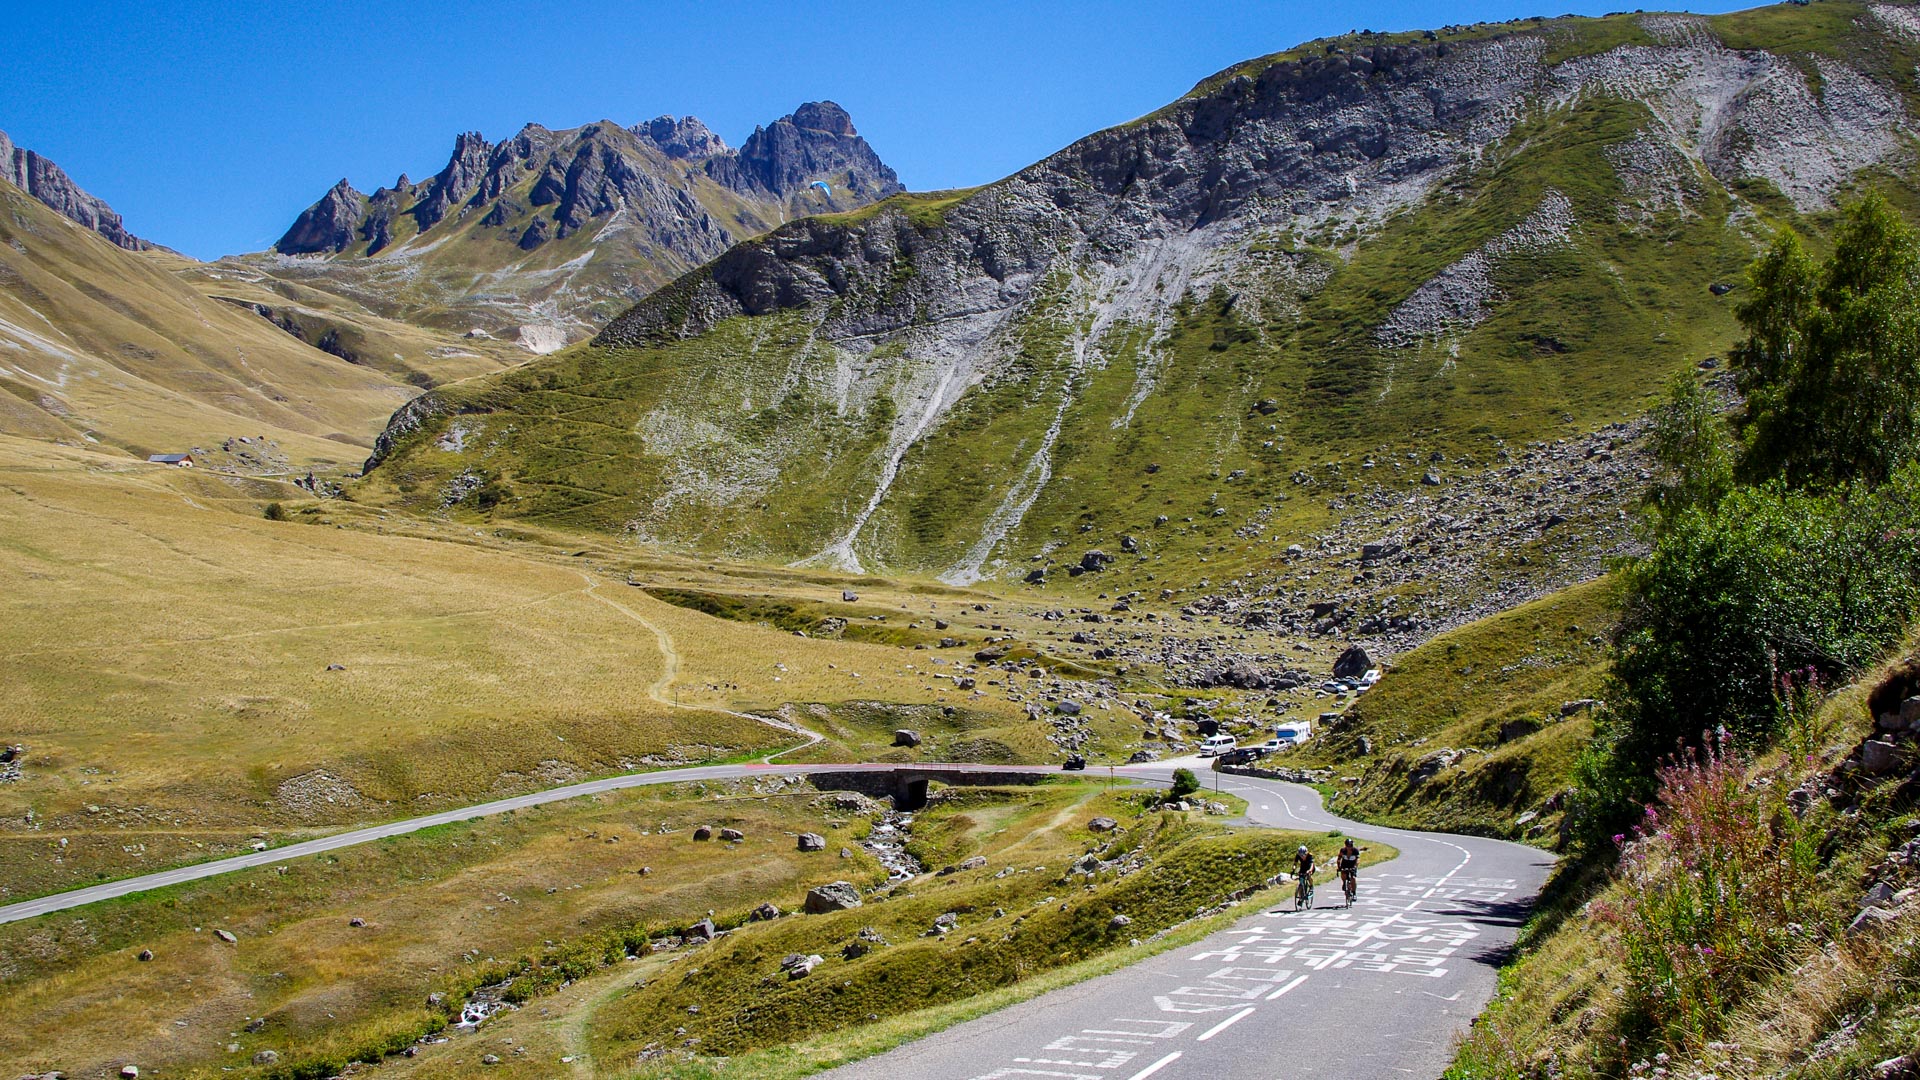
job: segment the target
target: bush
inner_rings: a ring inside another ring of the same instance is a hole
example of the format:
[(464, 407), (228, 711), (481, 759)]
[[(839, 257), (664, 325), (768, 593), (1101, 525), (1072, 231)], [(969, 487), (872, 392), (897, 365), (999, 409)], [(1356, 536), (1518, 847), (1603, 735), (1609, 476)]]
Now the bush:
[(276, 501), (268, 503), (263, 514), (266, 520), (283, 522), (290, 520), (290, 515), (282, 503)]
[(1870, 491), (1855, 485), (1822, 495), (1774, 488), (1737, 488), (1712, 507), (1690, 506), (1668, 521), (1651, 555), (1626, 571), (1630, 597), (1617, 635), (1609, 701), (1616, 703), (1577, 769), (1583, 794), (1579, 815), (1590, 842), (1651, 795), (1654, 763), (1714, 731), (1730, 732), (1745, 745), (1762, 745), (1781, 732), (1790, 704), (1780, 685), (1789, 671), (1833, 685), (1876, 660), (1920, 609), (1920, 468), (1909, 467), (1884, 488)]
[(1173, 772), (1172, 785), (1167, 797), (1167, 801), (1178, 801), (1201, 790), (1200, 781), (1191, 769), (1180, 767)]
[(1821, 831), (1788, 808), (1784, 783), (1749, 784), (1747, 766), (1722, 738), (1660, 769), (1658, 806), (1648, 806), (1632, 837), (1615, 836), (1622, 849), (1620, 872), (1627, 885), (1612, 900), (1596, 904), (1595, 917), (1616, 927), (1628, 980), (1619, 1021), (1622, 1032), (1635, 1042), (1652, 1035), (1669, 1044), (1686, 1040), (1697, 1045), (1713, 1037), (1747, 989), (1771, 972), (1796, 943), (1797, 923), (1815, 921)]

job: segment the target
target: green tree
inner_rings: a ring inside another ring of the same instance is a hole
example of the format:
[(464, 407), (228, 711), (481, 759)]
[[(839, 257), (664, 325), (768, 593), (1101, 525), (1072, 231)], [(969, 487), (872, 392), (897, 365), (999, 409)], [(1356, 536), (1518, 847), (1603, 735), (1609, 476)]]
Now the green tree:
[(1749, 335), (1731, 352), (1739, 387), (1748, 400), (1741, 424), (1746, 443), (1739, 470), (1750, 482), (1779, 477), (1796, 486), (1819, 486), (1855, 479), (1883, 483), (1920, 448), (1920, 242), (1880, 196), (1871, 195), (1846, 210), (1831, 257), (1816, 265), (1796, 235), (1787, 230), (1748, 271), (1752, 294), (1735, 312)]
[(1733, 456), (1724, 421), (1712, 396), (1690, 374), (1676, 374), (1669, 384), (1667, 400), (1654, 410), (1650, 449), (1660, 472), (1646, 499), (1665, 524), (1692, 507), (1713, 508), (1733, 485)]

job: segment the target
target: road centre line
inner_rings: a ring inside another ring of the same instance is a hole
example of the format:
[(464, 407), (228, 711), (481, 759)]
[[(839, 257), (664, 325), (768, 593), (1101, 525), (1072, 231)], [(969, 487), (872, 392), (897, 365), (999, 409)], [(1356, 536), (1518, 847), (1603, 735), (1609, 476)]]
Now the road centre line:
[(1265, 1000), (1274, 1000), (1284, 995), (1305, 981), (1308, 976), (1303, 973), (1268, 995)]
[(1200, 1035), (1196, 1037), (1196, 1042), (1206, 1042), (1232, 1025), (1255, 1011), (1255, 1006), (1248, 1006), (1233, 1015), (1217, 1024)]
[(1167, 1055), (1128, 1078), (1128, 1080), (1145, 1080), (1182, 1056), (1182, 1052), (1176, 1051)]

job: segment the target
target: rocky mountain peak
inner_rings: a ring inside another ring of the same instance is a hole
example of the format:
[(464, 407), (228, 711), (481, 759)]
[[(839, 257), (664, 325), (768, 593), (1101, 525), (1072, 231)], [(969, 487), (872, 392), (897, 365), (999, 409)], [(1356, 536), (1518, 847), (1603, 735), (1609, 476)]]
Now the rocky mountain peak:
[(15, 146), (5, 132), (0, 132), (0, 178), (9, 182), (70, 220), (96, 232), (117, 246), (130, 250), (146, 250), (154, 245), (133, 235), (125, 228), (121, 217), (103, 201), (83, 190), (55, 163), (30, 150)]
[(353, 243), (355, 231), (364, 213), (366, 197), (352, 187), (347, 179), (342, 178), (318, 201), (303, 212), (289, 229), (274, 245), (274, 250), (283, 254), (307, 254), (342, 251)]
[(420, 230), (424, 231), (446, 217), (451, 208), (471, 197), (479, 188), (489, 168), (493, 147), (477, 132), (465, 132), (456, 136), (454, 149), (447, 165), (432, 179), (428, 193), (414, 208), (413, 213)]
[(798, 128), (846, 137), (858, 137), (851, 118), (844, 108), (831, 101), (802, 103), (786, 120)]
[(698, 118), (691, 116), (676, 119), (670, 115), (663, 115), (633, 129), (634, 133), (650, 141), (670, 157), (691, 160), (703, 160), (728, 152), (730, 148)]
[(712, 159), (707, 168), (712, 177), (735, 191), (786, 198), (803, 190), (816, 181), (823, 181), (863, 203), (904, 191), (894, 171), (884, 163), (854, 128), (849, 114), (835, 102), (807, 102), (769, 126), (757, 128), (734, 156)]

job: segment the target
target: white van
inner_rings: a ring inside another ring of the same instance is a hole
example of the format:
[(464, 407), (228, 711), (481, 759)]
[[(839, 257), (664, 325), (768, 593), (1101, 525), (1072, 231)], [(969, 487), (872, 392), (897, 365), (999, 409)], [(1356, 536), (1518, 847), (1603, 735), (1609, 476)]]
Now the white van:
[(1297, 746), (1309, 740), (1312, 733), (1312, 726), (1310, 722), (1302, 721), (1295, 723), (1283, 724), (1275, 728), (1275, 737), (1277, 742), (1283, 746)]
[(1214, 757), (1235, 749), (1238, 741), (1231, 735), (1218, 734), (1203, 740), (1199, 750), (1199, 757)]

